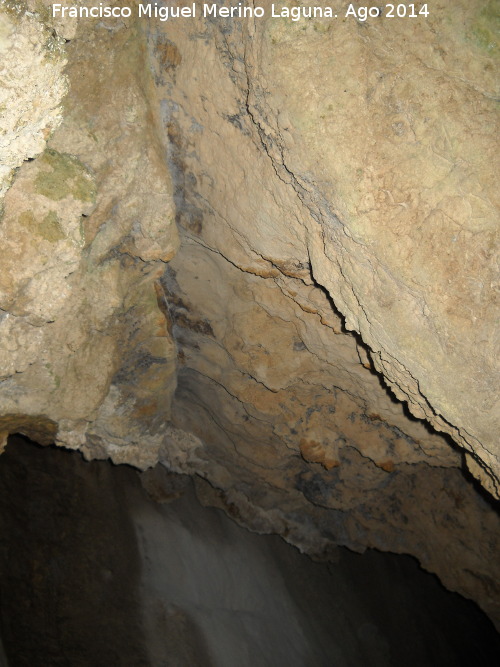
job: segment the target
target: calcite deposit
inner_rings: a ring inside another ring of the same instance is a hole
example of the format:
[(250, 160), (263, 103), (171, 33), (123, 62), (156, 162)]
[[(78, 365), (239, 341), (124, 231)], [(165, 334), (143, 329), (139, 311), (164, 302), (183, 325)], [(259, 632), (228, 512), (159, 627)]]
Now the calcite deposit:
[[(109, 458), (145, 469), (159, 461), (172, 471), (196, 475), (198, 496), (256, 531), (276, 533), (317, 558), (327, 558), (337, 545), (413, 554), (449, 588), (475, 600), (500, 624), (500, 522), (493, 498), (499, 498), (498, 395), (498, 208), (495, 189), (498, 159), (496, 2), (435, 1), (428, 16), (393, 20), (385, 15), (356, 21), (340, 2), (337, 19), (272, 18), (268, 2), (264, 18), (247, 19), (202, 17), (159, 19), (51, 19), (46, 3), (0, 4), (3, 100), (16, 85), (21, 102), (1, 107), (0, 161), (6, 190), (0, 227), (0, 430), (81, 450), (87, 458)], [(39, 37), (33, 52), (22, 48), (30, 30)], [(34, 65), (22, 71), (16, 48)]]

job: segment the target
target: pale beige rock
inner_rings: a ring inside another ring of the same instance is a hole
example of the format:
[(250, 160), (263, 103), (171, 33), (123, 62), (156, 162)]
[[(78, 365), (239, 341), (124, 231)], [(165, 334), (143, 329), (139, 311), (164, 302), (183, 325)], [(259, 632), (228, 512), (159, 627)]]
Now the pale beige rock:
[(0, 2), (0, 202), (9, 185), (14, 169), (20, 166), (23, 161), (40, 153), (44, 148), (48, 137), (61, 121), (61, 101), (67, 90), (66, 81), (62, 71), (66, 61), (63, 48), (64, 40), (52, 30), (52, 26), (38, 15), (26, 11), (24, 2)]
[[(260, 133), (278, 169), (286, 168), (307, 191), (305, 202), (321, 225), (309, 224), (310, 238), (308, 246), (315, 278), (328, 289), (338, 308), (346, 315), (347, 328), (359, 331), (371, 349), (375, 366), (382, 371), (399, 399), (407, 401), (411, 411), (449, 434), (475, 457), (477, 475), (489, 491), (498, 497), (500, 468), (499, 442), (497, 291), (498, 207), (495, 175), (499, 170), (496, 58), (498, 54), (494, 2), (458, 3), (435, 3), (427, 19), (318, 22), (305, 27), (286, 20), (268, 21), (259, 38), (253, 37), (254, 67), (249, 91), (250, 109), (257, 123), (265, 116), (269, 139)], [(286, 121), (279, 113), (285, 105)]]

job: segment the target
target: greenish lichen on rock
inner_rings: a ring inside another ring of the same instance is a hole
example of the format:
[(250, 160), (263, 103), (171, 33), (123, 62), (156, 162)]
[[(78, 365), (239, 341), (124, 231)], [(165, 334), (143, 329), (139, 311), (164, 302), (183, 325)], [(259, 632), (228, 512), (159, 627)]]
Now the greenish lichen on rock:
[[(12, 22), (8, 20), (6, 16), (0, 13), (0, 53), (4, 52), (8, 47), (10, 43), (10, 36), (12, 32), (13, 28)], [(3, 103), (0, 107), (0, 112), (3, 113), (7, 107)]]
[(48, 148), (40, 158), (41, 165), (46, 165), (49, 169), (40, 170), (35, 181), (35, 188), (37, 192), (55, 201), (59, 201), (66, 197), (71, 196), (80, 201), (90, 203), (95, 203), (96, 190), (92, 175), (89, 171), (76, 157), (58, 152)]
[(65, 235), (61, 227), (60, 220), (56, 212), (50, 210), (45, 216), (39, 226), (39, 231), (44, 238), (50, 242), (54, 243), (65, 238)]
[(40, 236), (44, 239), (52, 243), (65, 239), (66, 237), (61, 227), (60, 219), (55, 211), (49, 211), (38, 223), (32, 211), (26, 211), (20, 214), (19, 219), (20, 224), (27, 228), (32, 233)]
[(472, 40), (480, 47), (486, 51), (491, 55), (498, 56), (500, 53), (500, 0), (489, 0), (481, 10), (476, 15), (469, 29), (469, 34)]

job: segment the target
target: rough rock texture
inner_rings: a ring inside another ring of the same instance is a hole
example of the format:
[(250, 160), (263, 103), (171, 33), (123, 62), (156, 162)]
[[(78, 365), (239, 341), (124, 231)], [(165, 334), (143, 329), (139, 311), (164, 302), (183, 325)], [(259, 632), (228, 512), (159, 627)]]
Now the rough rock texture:
[[(377, 369), (382, 371), (398, 399), (406, 400), (411, 412), (452, 435), (469, 453), (468, 460), (487, 488), (498, 496), (500, 411), (498, 388), (498, 255), (498, 205), (495, 173), (499, 170), (496, 60), (498, 56), (498, 2), (461, 2), (450, 11), (447, 2), (433, 3), (431, 15), (424, 21), (346, 23), (301, 31), (285, 22), (272, 24), (255, 53), (248, 103), (263, 140), (277, 169), (285, 169), (318, 224), (308, 224), (308, 246), (314, 278), (326, 287), (345, 316), (347, 327), (360, 332)], [(318, 52), (324, 55), (319, 69), (303, 68)], [(287, 117), (280, 118), (279, 111), (285, 104)], [(335, 64), (349, 61), (339, 72)], [(480, 464), (488, 474), (477, 471)]]
[[(96, 31), (82, 30), (81, 37), (65, 47), (70, 61), (65, 72), (71, 90), (64, 101), (64, 124), (40, 158), (24, 165), (5, 198), (0, 237), (4, 252), (0, 280), (0, 349), (3, 434), (21, 429), (40, 441), (39, 431), (46, 429), (45, 440), (56, 437), (63, 445), (102, 455), (144, 466), (155, 464), (160, 439), (154, 436), (169, 418), (171, 397), (175, 384), (175, 350), (159, 308), (155, 281), (162, 275), (164, 262), (172, 257), (178, 245), (170, 177), (163, 158), (164, 146), (156, 131), (155, 112), (149, 104), (155, 97), (140, 41), (134, 27), (101, 25)], [(124, 456), (120, 449), (125, 440), (130, 447)]]
[(23, 161), (41, 152), (50, 133), (60, 123), (60, 102), (66, 91), (66, 85), (62, 70), (65, 63), (62, 47), (64, 40), (52, 33), (47, 24), (38, 20), (28, 11), (28, 3), (2, 0), (0, 6), (0, 199), (4, 194), (11, 180), (13, 170), (21, 165)]
[[(470, 469), (491, 494), (498, 496), (498, 399), (496, 265), (498, 247), (494, 179), (497, 169), (494, 32), (496, 2), (435, 2), (427, 19), (283, 19), (89, 20), (50, 26), (66, 40), (68, 90), (61, 124), (39, 158), (22, 166), (5, 198), (0, 237), (3, 252), (0, 279), (0, 425), (5, 435), (16, 431), (83, 451), (87, 458), (110, 458), (145, 468), (159, 460), (172, 470), (198, 475), (198, 493), (205, 503), (218, 505), (253, 530), (278, 533), (307, 552), (326, 558), (339, 543), (360, 551), (370, 547), (414, 555), (450, 588), (475, 599), (500, 624), (500, 524), (498, 513), (461, 474), (463, 450)], [(47, 17), (31, 17), (46, 28)]]
[[(450, 14), (443, 5), (434, 8), (428, 20), (314, 21), (306, 24), (285, 19), (251, 23), (227, 22), (188, 42), (175, 74), (177, 112), (169, 115), (171, 123), (184, 125), (180, 150), (189, 154), (185, 169), (197, 178), (196, 183), (183, 183), (200, 197), (193, 205), (189, 231), (196, 234), (197, 209), (209, 208), (223, 223), (208, 222), (202, 235), (205, 244), (215, 248), (242, 269), (262, 275), (282, 274), (322, 285), (346, 318), (346, 328), (360, 332), (376, 368), (381, 370), (397, 398), (405, 400), (414, 415), (451, 434), (474, 458), (473, 470), (492, 493), (497, 495), (499, 423), (497, 345), (497, 214), (494, 176), (498, 171), (495, 49), (476, 35), (495, 3), (461, 3)], [(194, 36), (192, 23), (180, 22), (167, 30), (169, 39), (185, 44), (187, 31)], [(479, 472), (478, 464), (486, 468), (488, 476)], [(161, 37), (158, 59), (162, 59)]]

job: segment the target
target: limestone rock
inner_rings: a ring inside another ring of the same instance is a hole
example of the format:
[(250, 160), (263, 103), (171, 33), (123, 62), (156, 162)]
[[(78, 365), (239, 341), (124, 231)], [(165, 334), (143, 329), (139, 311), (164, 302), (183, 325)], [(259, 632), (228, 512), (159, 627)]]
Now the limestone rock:
[(44, 149), (47, 138), (61, 121), (61, 102), (66, 90), (66, 81), (62, 71), (65, 64), (64, 41), (41, 16), (28, 11), (28, 5), (14, 0), (2, 0), (0, 6), (0, 202), (11, 181), (13, 170), (21, 165), (23, 161), (36, 155)]
[[(448, 433), (474, 458), (482, 483), (498, 498), (500, 469), (498, 442), (500, 408), (498, 402), (497, 295), (498, 201), (495, 175), (499, 169), (496, 59), (499, 41), (490, 25), (499, 19), (493, 2), (462, 2), (450, 12), (446, 3), (436, 3), (426, 20), (377, 20), (310, 23), (305, 29), (285, 19), (267, 23), (260, 39), (252, 38), (254, 68), (249, 89), (249, 108), (276, 167), (292, 174), (292, 183), (317, 223), (308, 225), (310, 236), (308, 247), (315, 279), (328, 289), (337, 307), (345, 314), (347, 328), (358, 331), (371, 350), (376, 368), (383, 372), (398, 399), (406, 401), (412, 413)], [(308, 66), (321, 53), (318, 66)]]
[[(155, 435), (169, 418), (171, 396), (175, 386), (175, 350), (159, 304), (156, 283), (163, 271), (163, 264), (174, 254), (178, 244), (169, 174), (162, 159), (164, 147), (155, 130), (150, 80), (135, 30), (111, 30), (95, 22), (93, 31), (80, 24), (81, 33), (66, 48), (70, 54), (66, 72), (70, 93), (64, 101), (64, 121), (40, 157), (23, 165), (6, 196), (0, 235), (4, 254), (0, 283), (0, 351), (1, 401), (4, 432), (22, 431), (33, 437), (33, 420), (56, 425), (58, 443), (83, 450), (89, 457), (111, 457), (145, 467), (155, 464), (161, 437)], [(51, 427), (44, 438), (56, 435)], [(112, 91), (109, 87), (110, 78), (116, 84)], [(29, 77), (22, 85), (31, 86)]]
[[(165, 33), (157, 24), (150, 37), (157, 80), (165, 98), (164, 121), (172, 144), (171, 163), (183, 240), (162, 281), (182, 359), (173, 413), (176, 427), (198, 437), (193, 441), (171, 434), (161, 459), (175, 470), (200, 474), (211, 483), (203, 491), (206, 502), (224, 507), (235, 519), (261, 532), (278, 532), (307, 552), (327, 556), (333, 542), (413, 553), (451, 587), (477, 599), (498, 617), (500, 524), (460, 474), (461, 458), (448, 439), (430, 432), (393, 401), (384, 384), (417, 415), (450, 435), (482, 462), (478, 478), (495, 495), (496, 437), (493, 274), (495, 235), (491, 165), (496, 161), (491, 53), (471, 37), (483, 11), (463, 3), (456, 9), (467, 16), (466, 28), (447, 22), (443, 6), (427, 22), (285, 21), (173, 22)], [(486, 564), (481, 575), (469, 577), (469, 559)], [(442, 41), (446, 44), (445, 63), (427, 63), (424, 57), (438, 59)], [(483, 284), (482, 296), (471, 297), (472, 280)], [(178, 57), (162, 69), (166, 47)], [(479, 198), (486, 208), (464, 213)], [(473, 556), (462, 551), (462, 540), (472, 545)], [(423, 526), (432, 506), (433, 528)], [(475, 519), (462, 516), (465, 505)]]

